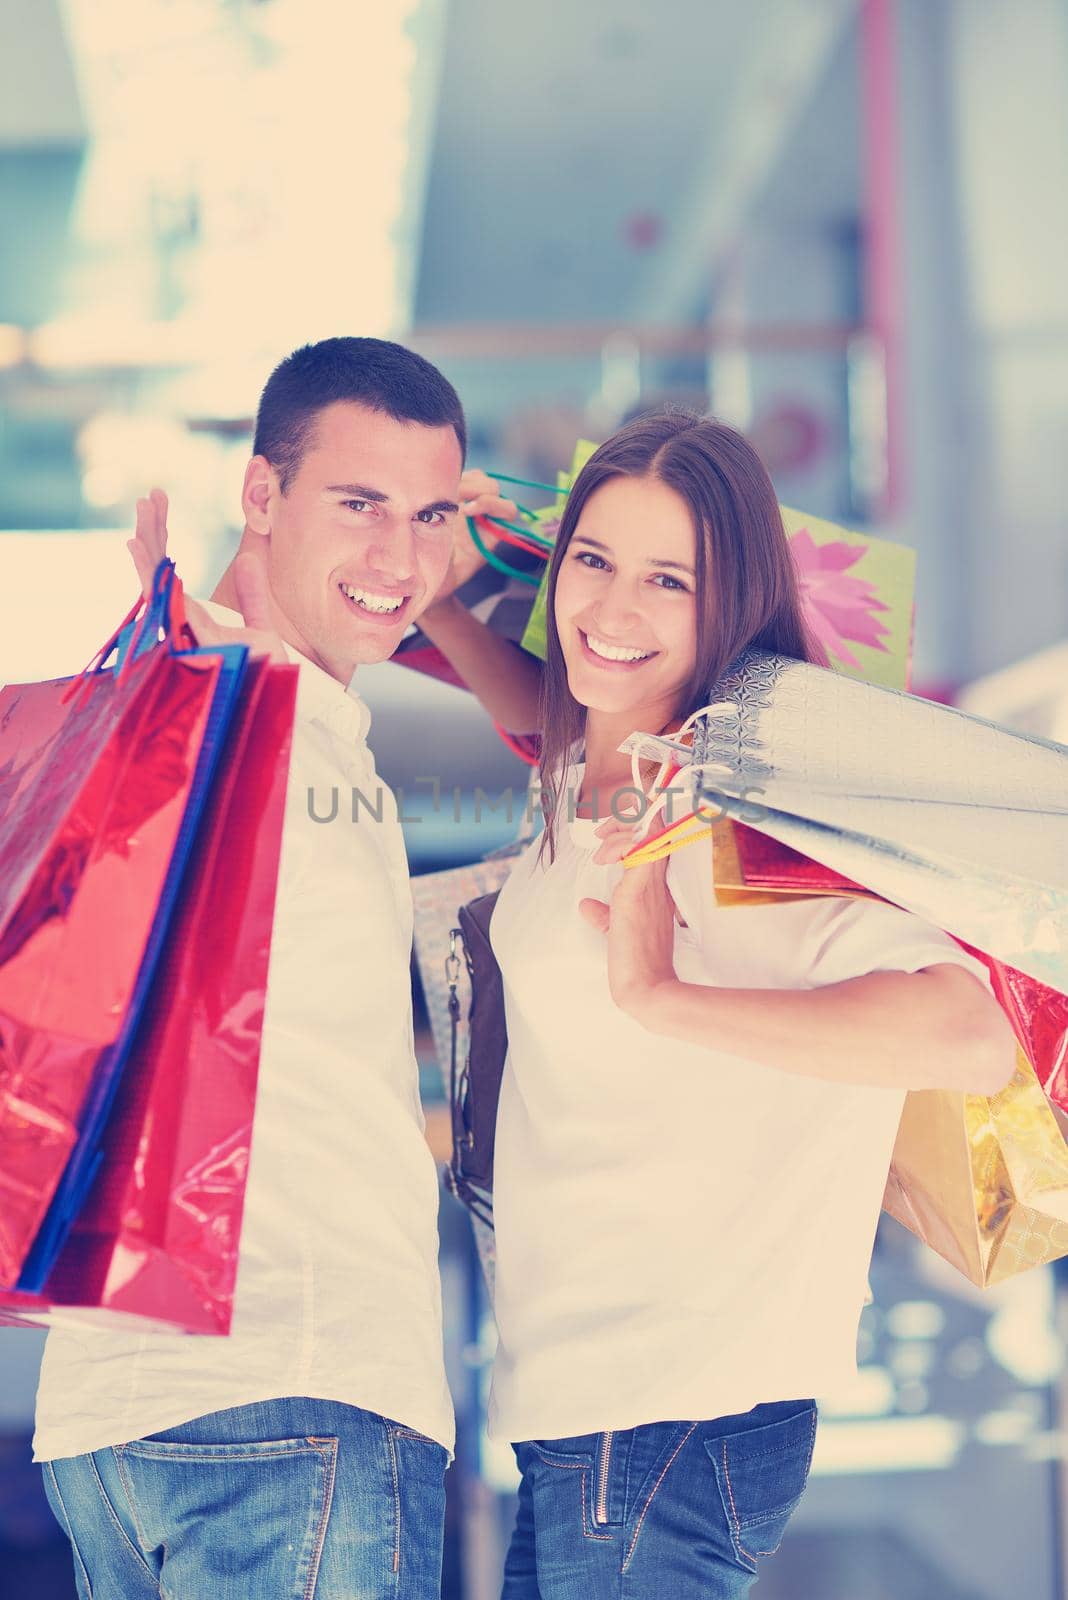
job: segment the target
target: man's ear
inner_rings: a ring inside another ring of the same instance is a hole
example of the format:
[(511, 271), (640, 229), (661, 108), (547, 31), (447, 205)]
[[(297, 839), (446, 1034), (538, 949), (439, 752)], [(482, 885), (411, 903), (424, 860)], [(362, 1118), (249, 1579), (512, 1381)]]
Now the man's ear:
[(279, 492), (277, 477), (271, 465), (263, 455), (252, 456), (246, 467), (242, 495), (242, 503), (246, 524), (251, 531), (266, 536), (270, 535), (272, 501)]

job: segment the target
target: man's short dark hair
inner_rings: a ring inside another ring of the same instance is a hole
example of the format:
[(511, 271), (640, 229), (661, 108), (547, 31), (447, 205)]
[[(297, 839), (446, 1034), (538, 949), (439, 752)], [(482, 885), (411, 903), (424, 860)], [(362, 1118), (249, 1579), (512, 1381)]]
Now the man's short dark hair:
[(454, 427), (463, 457), (466, 453), (466, 424), (460, 399), (449, 381), (426, 359), (394, 342), (365, 337), (335, 337), (301, 347), (281, 362), (271, 375), (260, 398), (252, 452), (268, 459), (277, 472), (284, 494), (299, 468), (319, 411), (336, 402), (353, 402), (403, 422)]

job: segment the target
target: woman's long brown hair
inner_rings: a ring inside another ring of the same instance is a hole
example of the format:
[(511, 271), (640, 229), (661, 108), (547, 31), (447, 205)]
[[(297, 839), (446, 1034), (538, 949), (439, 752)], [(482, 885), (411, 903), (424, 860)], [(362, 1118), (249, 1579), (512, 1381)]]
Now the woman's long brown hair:
[(618, 477), (655, 478), (674, 490), (689, 507), (696, 534), (697, 649), (693, 673), (675, 713), (684, 719), (708, 700), (709, 692), (744, 649), (753, 647), (799, 659), (824, 662), (804, 623), (795, 566), (788, 546), (775, 490), (756, 451), (741, 434), (717, 421), (674, 409), (634, 419), (598, 448), (579, 474), (567, 500), (550, 565), (547, 598), (547, 658), (542, 690), (540, 770), (548, 819), (545, 842), (553, 858), (558, 795), (570, 752), (584, 732), (585, 710), (572, 696), (555, 620), (555, 594), (558, 574), (586, 502), (605, 482)]

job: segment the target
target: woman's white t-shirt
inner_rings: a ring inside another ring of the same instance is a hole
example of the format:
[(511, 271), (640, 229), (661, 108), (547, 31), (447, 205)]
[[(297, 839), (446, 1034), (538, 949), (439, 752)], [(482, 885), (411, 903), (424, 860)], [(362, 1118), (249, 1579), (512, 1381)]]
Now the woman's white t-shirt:
[[(518, 860), (495, 909), (490, 935), (504, 978), (509, 1046), (498, 1115), (495, 1153), (496, 1317), (500, 1334), (488, 1413), (492, 1436), (514, 1441), (623, 1429), (646, 1423), (741, 1414), (761, 1402), (819, 1396), (854, 1375), (858, 1319), (867, 1294), (867, 1270), (905, 1091), (816, 1080), (652, 1034), (616, 1007), (609, 993), (604, 939), (577, 910), (584, 896), (608, 899), (622, 869), (595, 866), (595, 822), (561, 823), (554, 863), (538, 863), (539, 840)], [(880, 970), (912, 971), (949, 961), (985, 977), (985, 970), (941, 931), (897, 908), (867, 901), (824, 897), (787, 904), (717, 907), (712, 890), (712, 841), (705, 839), (671, 856), (667, 883), (687, 927), (676, 929), (675, 969), (686, 982), (726, 987), (807, 989)]]

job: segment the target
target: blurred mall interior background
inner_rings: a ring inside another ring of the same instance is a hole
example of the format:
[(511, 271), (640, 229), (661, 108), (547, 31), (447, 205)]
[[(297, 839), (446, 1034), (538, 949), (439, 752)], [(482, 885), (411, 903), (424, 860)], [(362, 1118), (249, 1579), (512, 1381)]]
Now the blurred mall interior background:
[[(755, 439), (786, 504), (913, 545), (919, 554), (914, 686), (1023, 728), (1068, 741), (1068, 0), (539, 0), (0, 0), (0, 683), (79, 670), (135, 592), (124, 544), (135, 497), (157, 482), (172, 494), (172, 548), (189, 589), (209, 590), (238, 537), (239, 491), (256, 397), (272, 365), (298, 343), (335, 333), (396, 335), (442, 365), (469, 410), (472, 464), (545, 481), (568, 464), (577, 437), (600, 439), (634, 411), (668, 400), (710, 409)], [(779, 1556), (754, 1591), (763, 1600), (1054, 1600), (1066, 1591), (1064, 1305), (1055, 1269), (1038, 1269), (982, 1293), (887, 1220), (879, 1238), (856, 1389), (826, 1398), (811, 1490)], [(513, 1468), (480, 1434), (485, 1365), (493, 1334), (464, 1215), (442, 1201), (442, 1262), (460, 1445), (451, 1481), (445, 1593), (453, 1600), (491, 1600), (512, 1515)], [(360, 675), (377, 719), (371, 741), (390, 782), (433, 772), (466, 790), (525, 781), (525, 772), (463, 693), (388, 664)], [(28, 1461), (38, 1333), (0, 1331), (0, 1596), (71, 1596), (70, 1564)], [(508, 822), (444, 828), (427, 814), (407, 830), (415, 870), (472, 858), (508, 836)], [(440, 1075), (424, 1035), (426, 1100), (440, 1099)]]

